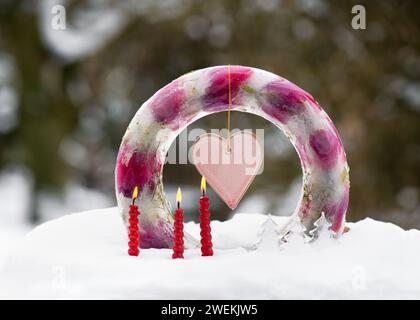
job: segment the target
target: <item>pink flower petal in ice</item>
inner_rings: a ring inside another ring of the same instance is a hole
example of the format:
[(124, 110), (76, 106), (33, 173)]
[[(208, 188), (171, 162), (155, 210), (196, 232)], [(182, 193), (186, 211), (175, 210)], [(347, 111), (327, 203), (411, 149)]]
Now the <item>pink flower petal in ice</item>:
[(342, 199), (335, 203), (328, 205), (325, 206), (323, 210), (325, 214), (329, 221), (331, 221), (332, 225), (331, 227), (333, 231), (338, 232), (342, 226), (345, 214), (348, 206), (349, 200), (349, 189), (347, 188), (344, 193)]
[(184, 102), (185, 96), (184, 90), (180, 88), (177, 81), (174, 81), (163, 88), (159, 91), (155, 95), (150, 103), (151, 110), (157, 122), (164, 124), (168, 124), (176, 120), (179, 116)]
[[(228, 66), (218, 68), (210, 74), (210, 86), (206, 90), (205, 94), (203, 97), (203, 109), (207, 111), (222, 111), (227, 109), (228, 103)], [(252, 74), (252, 70), (251, 69), (239, 66), (231, 66), (230, 69), (231, 91), (232, 104), (235, 104), (237, 96), (240, 90), (240, 86), (245, 83)]]
[(126, 197), (131, 197), (133, 191), (136, 186), (141, 190), (145, 188), (152, 190), (155, 185), (155, 181), (154, 177), (160, 173), (161, 166), (155, 154), (146, 154), (138, 151), (134, 151), (127, 162), (123, 161), (124, 157), (119, 157), (117, 161), (117, 179), (118, 191)]
[(276, 80), (269, 83), (262, 91), (258, 98), (261, 102), (262, 108), (266, 113), (277, 119), (284, 124), (292, 117), (300, 114), (304, 111), (306, 107), (303, 102), (309, 100), (316, 103), (314, 99), (306, 92), (295, 85), (285, 80)]
[(313, 150), (318, 158), (320, 166), (325, 169), (331, 169), (335, 164), (337, 160), (340, 143), (339, 138), (332, 132), (328, 130), (320, 129), (310, 135), (309, 140), (310, 145)]

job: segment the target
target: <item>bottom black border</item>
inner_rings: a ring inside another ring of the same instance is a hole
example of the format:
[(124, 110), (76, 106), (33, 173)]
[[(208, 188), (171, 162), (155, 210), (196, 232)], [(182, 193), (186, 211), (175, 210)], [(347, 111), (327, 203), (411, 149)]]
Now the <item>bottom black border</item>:
[[(142, 315), (147, 315), (149, 319), (244, 319), (269, 319), (274, 318), (278, 319), (294, 317), (298, 318), (305, 317), (310, 319), (320, 317), (361, 317), (371, 313), (376, 316), (382, 312), (390, 316), (394, 315), (399, 318), (406, 314), (417, 314), (420, 307), (420, 301), (414, 300), (410, 301), (376, 300), (245, 300), (119, 300), (87, 300), (81, 301), (71, 300), (67, 301), (61, 300), (28, 300), (24, 301), (10, 300), (0, 301), (0, 306), (4, 313), (9, 306), (15, 315), (21, 312), (28, 312), (36, 315), (51, 316), (55, 318), (63, 316), (73, 316), (79, 318), (88, 316), (97, 317), (102, 315), (108, 317), (115, 315), (119, 319), (124, 319), (124, 315), (134, 315), (142, 319)], [(191, 316), (191, 308), (195, 309)]]

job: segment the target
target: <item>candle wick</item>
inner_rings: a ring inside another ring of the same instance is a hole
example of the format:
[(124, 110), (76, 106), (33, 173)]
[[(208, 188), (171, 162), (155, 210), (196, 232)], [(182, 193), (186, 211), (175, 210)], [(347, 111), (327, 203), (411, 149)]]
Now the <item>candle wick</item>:
[(178, 200), (177, 204), (177, 208), (180, 209), (180, 202)]

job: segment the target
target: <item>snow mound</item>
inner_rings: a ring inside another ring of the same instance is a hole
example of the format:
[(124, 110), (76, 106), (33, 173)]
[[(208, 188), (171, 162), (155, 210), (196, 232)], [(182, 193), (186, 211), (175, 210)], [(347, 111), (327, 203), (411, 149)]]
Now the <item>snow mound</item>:
[[(286, 246), (281, 250), (263, 250), (249, 251), (241, 247), (249, 247), (258, 242), (258, 235), (267, 216), (259, 214), (237, 214), (231, 220), (224, 222), (213, 221), (212, 225), (215, 253), (214, 257), (201, 257), (199, 249), (185, 250), (185, 259), (172, 260), (170, 249), (154, 249), (142, 250), (139, 257), (127, 256), (127, 234), (115, 207), (69, 215), (43, 224), (28, 234), (5, 262), (0, 274), (0, 298), (75, 299), (350, 299), (397, 298), (420, 299), (420, 254), (420, 230), (405, 231), (395, 225), (367, 219), (347, 225), (352, 229), (338, 240), (331, 240), (310, 244), (302, 250), (301, 246)], [(185, 230), (198, 237), (200, 226), (191, 222), (186, 224)], [(279, 226), (286, 222), (286, 218), (272, 217)]]

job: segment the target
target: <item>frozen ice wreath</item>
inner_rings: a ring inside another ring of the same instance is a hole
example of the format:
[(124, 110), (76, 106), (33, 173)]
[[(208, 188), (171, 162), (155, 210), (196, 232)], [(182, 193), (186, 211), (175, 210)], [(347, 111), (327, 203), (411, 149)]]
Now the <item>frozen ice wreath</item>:
[[(229, 105), (228, 78), (228, 66), (217, 66), (191, 72), (180, 77), (161, 89), (142, 105), (132, 120), (123, 138), (118, 154), (116, 168), (116, 191), (118, 203), (123, 218), (127, 222), (128, 217), (127, 213), (135, 186), (139, 189), (139, 208), (142, 213), (139, 225), (142, 248), (171, 248), (173, 236), (173, 219), (169, 203), (164, 193), (162, 179), (163, 165), (167, 151), (178, 134), (189, 124), (209, 114), (226, 111)], [(231, 109), (258, 115), (270, 121), (283, 131), (295, 148), (300, 158), (303, 172), (303, 185), (301, 198), (290, 221), (300, 220), (307, 230), (313, 229), (315, 221), (324, 215), (331, 225), (331, 230), (339, 234), (343, 231), (349, 196), (349, 170), (344, 149), (338, 133), (332, 121), (311, 95), (287, 80), (269, 72), (255, 68), (240, 66), (229, 66)], [(186, 246), (194, 246), (195, 240), (186, 234)], [(282, 233), (287, 233), (288, 223)]]

